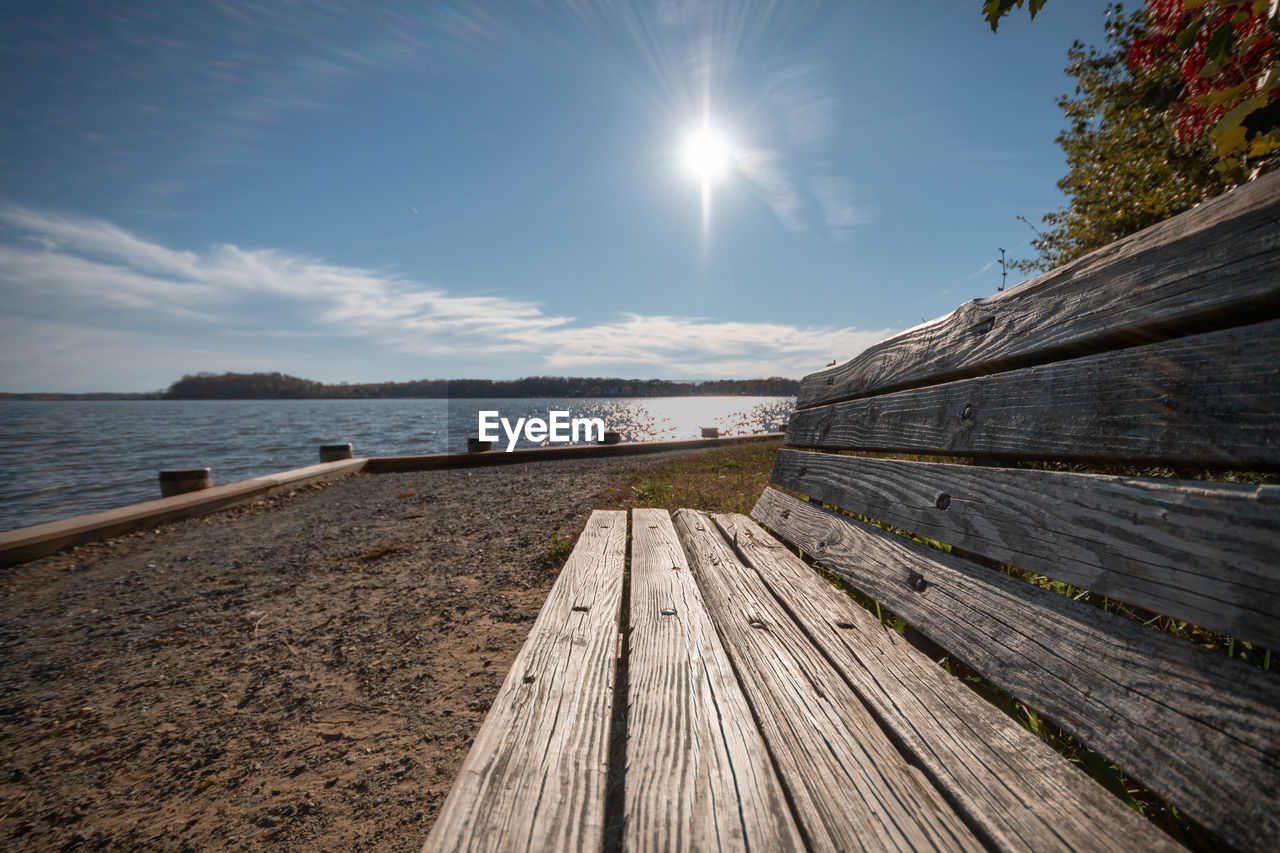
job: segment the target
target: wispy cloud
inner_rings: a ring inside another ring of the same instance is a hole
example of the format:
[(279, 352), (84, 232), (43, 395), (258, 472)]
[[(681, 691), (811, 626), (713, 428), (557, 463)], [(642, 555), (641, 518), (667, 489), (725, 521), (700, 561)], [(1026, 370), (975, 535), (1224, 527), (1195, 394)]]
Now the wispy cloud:
[(782, 167), (783, 157), (778, 151), (747, 149), (737, 152), (736, 163), (745, 178), (757, 189), (764, 200), (787, 229), (794, 231), (805, 230), (806, 226), (800, 215), (801, 199), (795, 186)]
[(889, 330), (863, 331), (850, 328), (798, 328), (789, 324), (758, 322), (729, 322), (703, 318), (627, 314), (616, 322), (556, 330), (547, 336), (553, 348), (547, 356), (547, 367), (565, 368), (597, 361), (651, 366), (657, 359), (672, 375), (799, 375), (814, 371), (833, 358), (849, 358), (886, 336)]
[(836, 136), (839, 101), (832, 93), (822, 66), (812, 63), (799, 63), (776, 72), (766, 81), (760, 103), (762, 113), (767, 113), (773, 121), (775, 144), (769, 147), (747, 148), (737, 153), (737, 165), (742, 175), (757, 191), (788, 230), (803, 231), (821, 219), (829, 236), (837, 242), (847, 241), (857, 227), (876, 221), (876, 211), (869, 205), (855, 202), (849, 180), (831, 174), (830, 149)]
[[(145, 342), (134, 353), (169, 370), (237, 368), (277, 369), (300, 361), (299, 344), (309, 337), (343, 341), (363, 364), (376, 363), (377, 352), (413, 372), (400, 378), (462, 374), (508, 376), (543, 372), (588, 373), (632, 369), (635, 375), (697, 376), (802, 375), (836, 358), (847, 359), (892, 330), (866, 330), (629, 313), (608, 321), (586, 322), (545, 310), (539, 302), (502, 295), (459, 294), (386, 271), (344, 266), (273, 250), (216, 245), (201, 253), (172, 249), (99, 219), (59, 216), (14, 206), (0, 208), (0, 224), (11, 239), (0, 244), (0, 274), (9, 295), (6, 329), (48, 322), (56, 316), (61, 324), (59, 370), (96, 359), (95, 349), (109, 350), (112, 370), (125, 370), (130, 334)], [(783, 178), (769, 184), (767, 157), (757, 173), (773, 194), (771, 204), (786, 223), (798, 204), (793, 187)], [(9, 355), (0, 360), (0, 382), (26, 388), (35, 363)], [(244, 340), (251, 339), (253, 358), (245, 357)], [(188, 367), (196, 355), (212, 362)]]
[(823, 73), (817, 65), (804, 63), (778, 71), (765, 84), (765, 98), (781, 111), (790, 144), (805, 150), (821, 149), (834, 134), (838, 101), (831, 93)]
[(818, 199), (823, 211), (825, 224), (834, 240), (843, 241), (851, 237), (854, 228), (875, 221), (874, 210), (854, 205), (851, 188), (846, 180), (835, 178), (818, 178), (811, 183), (811, 189)]
[(974, 279), (990, 270), (996, 263), (995, 259), (991, 261), (989, 261), (978, 270), (962, 279), (959, 283), (965, 283)]

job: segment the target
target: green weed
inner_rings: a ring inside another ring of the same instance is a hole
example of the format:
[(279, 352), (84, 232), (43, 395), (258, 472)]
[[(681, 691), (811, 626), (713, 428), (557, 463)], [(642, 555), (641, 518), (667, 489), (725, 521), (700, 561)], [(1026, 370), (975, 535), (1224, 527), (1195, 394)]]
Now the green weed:
[(566, 563), (572, 551), (574, 543), (572, 539), (561, 539), (557, 534), (552, 534), (549, 544), (541, 557), (543, 564), (550, 568), (559, 569)]

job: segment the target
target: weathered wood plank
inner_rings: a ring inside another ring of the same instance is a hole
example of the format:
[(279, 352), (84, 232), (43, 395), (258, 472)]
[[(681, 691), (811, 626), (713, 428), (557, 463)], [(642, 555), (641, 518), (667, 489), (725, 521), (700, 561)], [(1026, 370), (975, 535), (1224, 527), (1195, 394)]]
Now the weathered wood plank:
[(708, 615), (667, 511), (635, 508), (632, 512), (631, 604), (631, 644), (628, 668), (628, 716), (626, 762), (624, 848), (632, 851), (803, 850), (804, 844), (746, 701)]
[(848, 362), (804, 377), (797, 396), (801, 408), (908, 387), (916, 387), (1216, 328), (1261, 320), (1280, 314), (1280, 175), (1267, 176), (997, 295), (968, 302), (950, 314), (876, 344)]
[(513, 664), (425, 844), (424, 851), (599, 850), (602, 840), (609, 742), (626, 540), (626, 512), (594, 511)]
[(913, 764), (922, 767), (990, 846), (1003, 850), (1181, 850), (1179, 846), (1005, 714), (997, 710), (839, 590), (820, 578), (813, 570), (744, 515), (713, 515), (722, 533), (802, 629), (852, 687), (880, 722), (909, 753)]
[(998, 374), (798, 411), (789, 424), (785, 443), (794, 446), (1029, 458), (1123, 460), (1129, 463), (1170, 461), (1196, 465), (1279, 468), (1280, 460), (1280, 320)]
[(781, 450), (771, 475), (774, 483), (819, 501), (1138, 606), (1271, 648), (1280, 648), (1280, 487), (1174, 481), (873, 459)]
[(705, 602), (755, 715), (809, 845), (821, 850), (979, 850), (981, 845), (931, 783), (904, 759), (846, 683), (803, 634), (751, 570), (742, 567), (708, 515), (680, 509), (674, 521)]
[(1072, 733), (1231, 844), (1241, 849), (1274, 850), (1280, 846), (1280, 683), (1271, 674), (1205, 651), (1181, 640), (821, 508), (769, 488), (753, 511), (754, 517), (862, 591), (884, 603), (935, 642)]

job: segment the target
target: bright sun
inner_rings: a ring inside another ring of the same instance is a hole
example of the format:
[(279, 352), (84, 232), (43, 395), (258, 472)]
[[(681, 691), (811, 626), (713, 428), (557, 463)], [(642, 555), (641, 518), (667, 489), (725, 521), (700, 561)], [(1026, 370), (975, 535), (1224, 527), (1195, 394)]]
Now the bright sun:
[(705, 126), (689, 134), (682, 152), (682, 162), (686, 170), (694, 177), (705, 184), (722, 177), (728, 172), (733, 160), (731, 148), (724, 136)]

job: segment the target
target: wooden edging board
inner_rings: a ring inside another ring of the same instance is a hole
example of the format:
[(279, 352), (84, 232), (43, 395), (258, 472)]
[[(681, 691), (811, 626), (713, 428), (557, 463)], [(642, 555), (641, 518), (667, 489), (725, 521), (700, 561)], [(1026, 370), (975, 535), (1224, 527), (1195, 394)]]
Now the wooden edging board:
[(181, 519), (201, 515), (297, 487), (353, 473), (389, 473), (510, 464), (544, 460), (590, 458), (644, 454), (678, 450), (704, 449), (783, 438), (781, 432), (728, 438), (520, 449), (509, 453), (498, 451), (469, 454), (437, 454), (412, 456), (357, 458), (318, 464), (218, 486), (212, 488), (12, 530), (0, 532), (0, 568), (48, 556), (74, 546)]
[(204, 514), (293, 488), (332, 479), (363, 470), (367, 459), (357, 458), (309, 466), (187, 493), (0, 533), (0, 566), (7, 566), (50, 555), (79, 544), (120, 535), (142, 528)]

